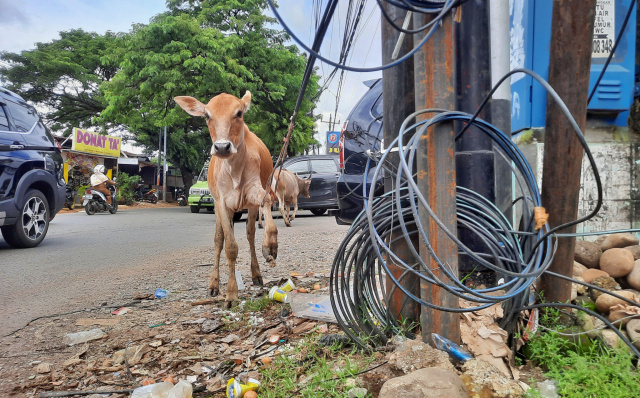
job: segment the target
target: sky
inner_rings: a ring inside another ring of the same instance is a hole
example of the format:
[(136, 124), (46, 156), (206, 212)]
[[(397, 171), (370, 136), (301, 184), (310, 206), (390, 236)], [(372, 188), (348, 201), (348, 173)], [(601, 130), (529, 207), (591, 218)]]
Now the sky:
[[(59, 38), (58, 32), (78, 28), (103, 34), (107, 31), (118, 32), (128, 32), (134, 23), (148, 23), (151, 17), (166, 10), (165, 0), (0, 0), (0, 51), (18, 52), (35, 48), (35, 43), (46, 42)], [(372, 66), (379, 65), (381, 48), (379, 26), (380, 16), (373, 1), (369, 1), (363, 14), (363, 20), (348, 64), (355, 67)], [(314, 27), (312, 19), (312, 0), (278, 0), (279, 12), (294, 33), (310, 46), (313, 39)], [(352, 107), (366, 91), (363, 81), (380, 77), (380, 72), (368, 73), (346, 72), (336, 119), (341, 123), (333, 129), (340, 129)], [(334, 16), (333, 22), (329, 28), (320, 53), (333, 60), (337, 60), (348, 1), (341, 1)], [(329, 115), (335, 112), (338, 75), (320, 99), (316, 112), (325, 121), (329, 121)], [(316, 139), (324, 144), (329, 123), (319, 122)], [(326, 76), (334, 68), (317, 60), (318, 72), (321, 76)]]

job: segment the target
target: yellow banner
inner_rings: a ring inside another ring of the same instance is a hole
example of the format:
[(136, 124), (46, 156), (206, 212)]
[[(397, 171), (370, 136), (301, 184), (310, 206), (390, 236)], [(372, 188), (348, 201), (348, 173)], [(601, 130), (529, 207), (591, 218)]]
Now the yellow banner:
[(73, 137), (72, 150), (88, 153), (116, 157), (120, 157), (121, 143), (121, 138), (110, 136), (101, 135), (97, 133), (77, 128), (74, 128)]

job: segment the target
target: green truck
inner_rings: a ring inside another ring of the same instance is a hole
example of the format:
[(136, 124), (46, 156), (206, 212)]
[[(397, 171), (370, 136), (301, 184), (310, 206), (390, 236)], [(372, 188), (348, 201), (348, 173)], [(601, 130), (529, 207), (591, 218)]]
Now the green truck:
[[(215, 208), (215, 203), (213, 197), (211, 196), (207, 180), (208, 166), (204, 166), (195, 184), (190, 187), (188, 199), (188, 204), (190, 207), (191, 213), (199, 213), (201, 208), (206, 208), (207, 211), (214, 212)], [(233, 221), (238, 221), (241, 219), (242, 215), (247, 210), (235, 213), (234, 212)]]

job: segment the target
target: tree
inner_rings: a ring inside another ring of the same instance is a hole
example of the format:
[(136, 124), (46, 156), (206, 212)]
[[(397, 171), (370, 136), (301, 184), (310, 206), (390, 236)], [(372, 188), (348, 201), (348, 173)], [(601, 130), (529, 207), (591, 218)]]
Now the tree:
[[(105, 107), (104, 99), (99, 89), (100, 84), (113, 78), (119, 68), (116, 55), (125, 35), (108, 32), (103, 35), (83, 31), (81, 28), (67, 31), (60, 32), (60, 38), (49, 43), (36, 43), (36, 49), (17, 53), (1, 52), (0, 57), (9, 65), (0, 68), (0, 76), (10, 89), (20, 94), (23, 98), (36, 104), (41, 108), (43, 117), (54, 131), (61, 131), (67, 136), (74, 127), (86, 128), (92, 126), (92, 119), (100, 114)], [(111, 54), (111, 63), (103, 62), (102, 57), (107, 54)]]
[[(273, 155), (279, 153), (300, 85), (306, 60), (293, 45), (288, 47), (283, 44), (286, 37), (284, 33), (264, 27), (271, 21), (261, 13), (267, 4), (260, 0), (235, 1), (231, 0), (179, 1), (169, 0), (169, 12), (156, 16), (148, 26), (135, 26), (120, 63), (121, 68), (113, 80), (102, 85), (108, 105), (101, 115), (101, 121), (118, 123), (128, 128), (138, 142), (153, 148), (158, 147), (157, 132), (164, 126), (168, 127), (168, 160), (180, 167), (186, 187), (190, 186), (190, 178), (208, 160), (211, 144), (208, 131), (203, 120), (191, 117), (175, 104), (173, 97), (180, 95), (190, 95), (206, 103), (214, 95), (225, 92), (241, 97), (247, 89), (253, 94), (252, 108), (245, 119), (251, 130), (261, 137)], [(313, 144), (313, 117), (309, 115), (316, 104), (308, 99), (304, 103), (290, 147), (290, 154), (299, 153)], [(313, 98), (319, 88), (315, 75), (308, 89), (308, 98)]]

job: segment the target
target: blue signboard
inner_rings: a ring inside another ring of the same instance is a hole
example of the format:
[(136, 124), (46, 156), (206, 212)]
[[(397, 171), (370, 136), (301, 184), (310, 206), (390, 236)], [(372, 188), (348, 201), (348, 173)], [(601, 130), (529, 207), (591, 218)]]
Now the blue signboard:
[(339, 154), (339, 146), (340, 132), (338, 131), (328, 131), (327, 134), (327, 154)]

